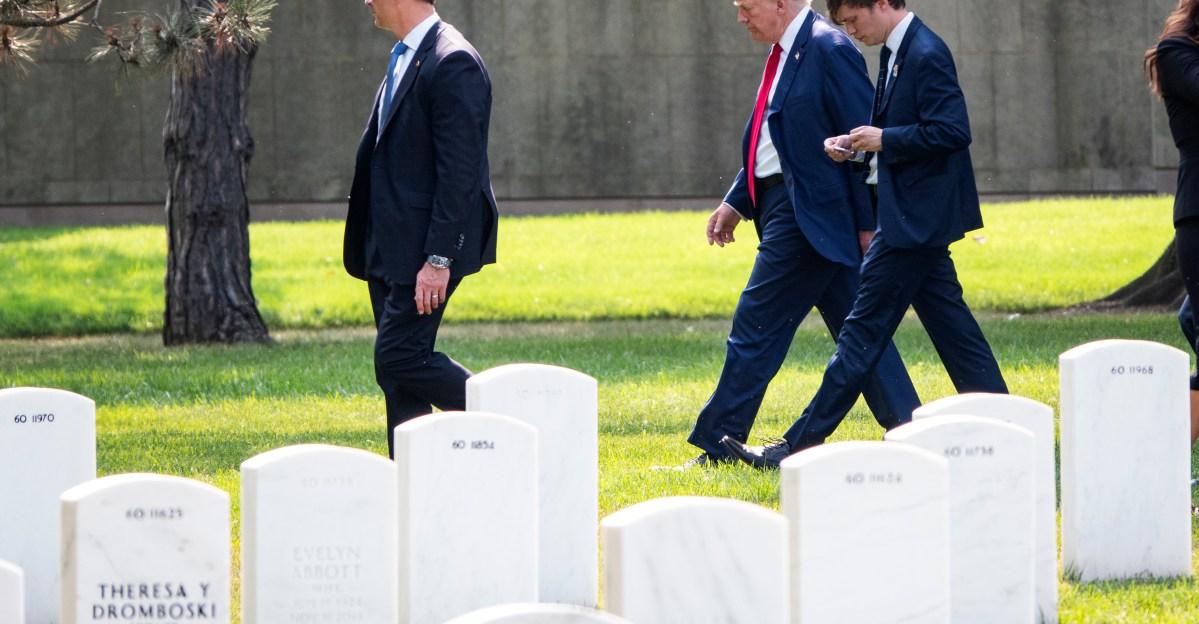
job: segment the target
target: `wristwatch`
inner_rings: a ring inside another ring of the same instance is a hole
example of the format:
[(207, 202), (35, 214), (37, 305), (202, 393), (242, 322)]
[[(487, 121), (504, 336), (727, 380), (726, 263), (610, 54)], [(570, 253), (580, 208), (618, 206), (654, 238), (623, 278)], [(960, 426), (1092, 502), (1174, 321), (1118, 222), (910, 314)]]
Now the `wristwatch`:
[(449, 269), (452, 263), (452, 259), (444, 256), (430, 254), (427, 257), (426, 262), (431, 266), (437, 269)]

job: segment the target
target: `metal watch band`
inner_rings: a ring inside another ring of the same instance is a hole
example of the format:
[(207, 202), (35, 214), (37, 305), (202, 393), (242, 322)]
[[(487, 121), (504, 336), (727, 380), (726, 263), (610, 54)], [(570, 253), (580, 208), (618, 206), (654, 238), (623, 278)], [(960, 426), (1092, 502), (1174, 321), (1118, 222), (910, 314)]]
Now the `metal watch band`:
[(427, 257), (426, 262), (431, 266), (438, 269), (449, 269), (452, 263), (452, 259), (444, 256), (430, 254)]

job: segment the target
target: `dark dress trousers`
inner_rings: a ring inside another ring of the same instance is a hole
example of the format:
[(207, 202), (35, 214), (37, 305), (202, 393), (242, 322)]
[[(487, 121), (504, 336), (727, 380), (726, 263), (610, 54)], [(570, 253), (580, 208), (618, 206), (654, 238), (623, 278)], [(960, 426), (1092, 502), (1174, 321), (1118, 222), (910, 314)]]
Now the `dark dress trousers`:
[[(833, 162), (823, 153), (823, 140), (867, 123), (872, 100), (870, 82), (863, 57), (844, 34), (811, 10), (784, 60), (776, 90), (765, 116), (782, 169), (782, 184), (756, 192), (757, 206), (750, 202), (745, 169), (740, 172), (724, 201), (753, 221), (761, 242), (749, 280), (739, 299), (727, 344), (726, 361), (715, 391), (700, 412), (689, 442), (717, 458), (729, 455), (719, 441), (726, 435), (741, 442), (747, 439), (770, 381), (781, 367), (798, 327), (814, 305), (834, 337), (852, 306), (861, 260), (858, 231), (875, 229), (869, 194), (848, 165)], [(919, 399), (897, 351), (888, 339), (881, 349), (877, 369), (867, 372), (851, 392), (854, 401), (862, 393), (880, 425), (889, 429), (909, 421)], [(752, 114), (743, 139), (742, 156), (748, 156)]]
[[(1157, 76), (1168, 115), (1172, 135), (1179, 152), (1179, 169), (1173, 216), (1176, 232), (1176, 246), (1179, 264), (1188, 295), (1179, 314), (1180, 323), (1189, 343), (1199, 354), (1199, 346), (1196, 341), (1199, 330), (1195, 325), (1191, 302), (1199, 297), (1199, 44), (1186, 38), (1176, 37), (1162, 40), (1157, 47)], [(1191, 388), (1199, 391), (1199, 375), (1192, 375)]]
[(879, 229), (865, 257), (855, 301), (837, 339), (837, 348), (815, 397), (784, 437), (794, 452), (824, 442), (853, 405), (858, 390), (886, 349), (909, 305), (914, 308), (931, 339), (957, 391), (1004, 393), (1008, 391), (992, 351), (964, 300), (947, 245), (983, 225), (968, 148), (971, 138), (964, 97), (959, 87), (953, 59), (945, 43), (915, 16), (896, 54), (894, 72), (884, 92), (879, 112), (870, 125), (883, 129), (883, 150), (878, 155), (877, 215)]
[[(497, 209), (490, 181), (487, 148), (491, 102), (491, 81), (480, 56), (455, 28), (440, 21), (431, 28), (417, 49), (393, 95), (391, 110), (379, 119), (381, 87), (357, 153), (345, 230), (344, 265), (350, 275), (367, 281), (376, 325), (375, 373), (386, 400), (389, 451), (393, 447), (392, 430), (402, 422), (431, 411), (433, 405), (446, 411), (465, 408), (465, 381), (471, 373), (445, 355), (434, 351), (437, 331), (447, 302), (462, 278), (495, 261)], [(446, 300), (431, 314), (417, 315), (414, 299), (416, 276), (429, 254), (453, 258)]]

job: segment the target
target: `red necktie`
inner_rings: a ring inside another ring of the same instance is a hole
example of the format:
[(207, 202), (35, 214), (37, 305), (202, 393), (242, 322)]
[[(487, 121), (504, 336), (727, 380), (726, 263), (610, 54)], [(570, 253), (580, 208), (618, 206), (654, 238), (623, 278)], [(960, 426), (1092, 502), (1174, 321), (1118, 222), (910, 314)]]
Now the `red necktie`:
[(751, 202), (756, 206), (754, 169), (755, 165), (756, 154), (762, 121), (767, 105), (782, 51), (781, 47), (776, 42), (773, 46), (764, 71), (751, 123), (746, 170), (746, 182), (748, 186)]

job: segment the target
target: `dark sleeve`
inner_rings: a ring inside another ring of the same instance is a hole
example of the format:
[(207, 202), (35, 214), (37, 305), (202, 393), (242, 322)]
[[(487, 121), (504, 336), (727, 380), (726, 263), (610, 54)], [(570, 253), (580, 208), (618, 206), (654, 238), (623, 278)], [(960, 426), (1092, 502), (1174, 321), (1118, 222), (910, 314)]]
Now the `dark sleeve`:
[(466, 233), (467, 224), (473, 211), (480, 211), (482, 169), (486, 154), (486, 131), (489, 121), (491, 102), (490, 83), (483, 69), (474, 56), (463, 50), (452, 53), (439, 62), (431, 90), (432, 132), (437, 178), (429, 227), (423, 252), (453, 258), (458, 256), (458, 242)]
[(1158, 46), (1157, 61), (1157, 68), (1159, 83), (1164, 95), (1186, 101), (1193, 105), (1199, 106), (1199, 46), (1182, 41), (1165, 40)]
[(723, 202), (729, 204), (743, 219), (752, 220), (752, 213), (745, 171), (743, 167), (738, 173), (729, 189), (724, 197)]
[(885, 128), (883, 132), (883, 150), (881, 157), (892, 163), (899, 163), (962, 150), (969, 146), (972, 140), (965, 100), (959, 85), (953, 60), (947, 48), (934, 45), (929, 51), (914, 58), (910, 56), (900, 71), (916, 72), (918, 122), (910, 125)]
[[(874, 89), (870, 81), (864, 57), (849, 41), (830, 46), (826, 59), (827, 64), (824, 97), (824, 105), (832, 114), (835, 131), (839, 134), (847, 134), (855, 128), (869, 125), (872, 110)], [(851, 163), (843, 163), (844, 174), (849, 181), (850, 200), (854, 210), (855, 228), (860, 231), (874, 231), (876, 224), (869, 190)]]

